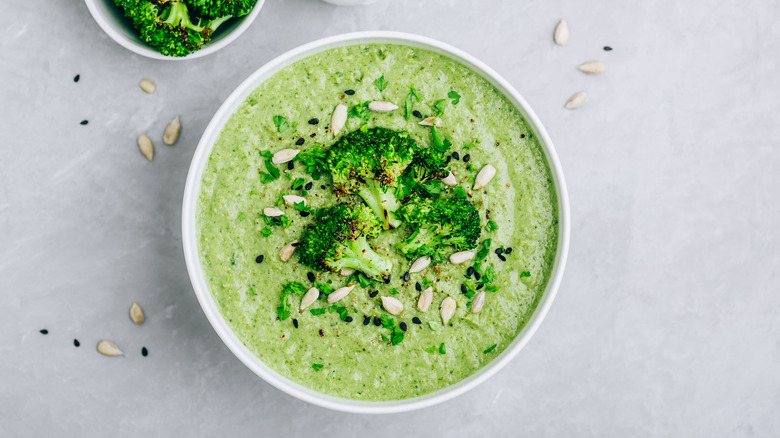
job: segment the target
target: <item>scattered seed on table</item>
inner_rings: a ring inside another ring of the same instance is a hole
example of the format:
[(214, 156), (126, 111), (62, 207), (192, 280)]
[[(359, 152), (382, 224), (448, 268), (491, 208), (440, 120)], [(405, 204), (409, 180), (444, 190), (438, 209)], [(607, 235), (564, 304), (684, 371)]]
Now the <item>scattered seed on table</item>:
[(413, 317), (412, 322), (416, 324), (421, 324), (422, 322), (419, 317)]
[(316, 278), (315, 274), (312, 272), (308, 272), (307, 274), (307, 278), (311, 283), (315, 282)]
[(381, 325), (381, 321), (380, 317), (376, 316), (375, 316), (373, 320), (373, 322), (375, 326), (379, 326)]
[(305, 140), (302, 136), (301, 138), (300, 138), (296, 141), (296, 145), (300, 145), (299, 146), (304, 144)]
[(345, 94), (350, 95), (350, 96), (355, 94), (355, 91), (351, 89), (345, 91)]
[(294, 168), (294, 163), (293, 161), (289, 161), (287, 164), (288, 171), (289, 170), (293, 170)]
[(80, 74), (77, 74), (73, 79), (74, 82), (79, 82), (80, 78)]
[(475, 280), (479, 281), (481, 278), (481, 274), (479, 274), (479, 273), (475, 271), (474, 276)]
[(345, 319), (345, 322), (349, 323), (353, 321), (353, 317), (349, 316), (348, 315)]
[(300, 214), (302, 217), (306, 217), (310, 215), (310, 212), (308, 211), (301, 211)]
[(456, 151), (451, 154), (451, 155), (453, 159), (458, 160), (460, 159), (460, 156), (458, 152)]
[(408, 328), (406, 323), (405, 322), (401, 322), (399, 325), (400, 327), (403, 331), (407, 331)]
[(465, 156), (464, 154), (463, 160), (464, 162), (468, 162), (470, 159), (470, 154), (466, 154)]
[(472, 277), (470, 276), (474, 275), (475, 271), (473, 266), (472, 266), (467, 269), (466, 274), (468, 277)]
[(505, 256), (501, 254), (499, 254), (498, 257), (501, 261), (505, 261), (507, 260)]
[(422, 291), (422, 285), (418, 282), (416, 282), (415, 287), (415, 288), (418, 292)]
[(319, 119), (315, 118), (313, 118), (309, 120), (308, 123), (312, 125), (317, 125), (319, 123)]
[(404, 273), (403, 277), (402, 277), (404, 282), (408, 282), (410, 279), (410, 274), (408, 271)]
[(460, 289), (463, 294), (467, 293), (468, 289), (465, 283), (463, 285), (462, 283)]
[(296, 329), (299, 327), (299, 323), (297, 319), (293, 319), (293, 324)]
[(304, 187), (306, 191), (307, 189), (307, 191), (312, 189), (313, 188), (313, 184), (314, 183), (311, 182), (307, 183)]
[(363, 325), (368, 325), (370, 322), (371, 321), (371, 317), (367, 316), (365, 316), (363, 321)]
[(79, 123), (82, 125), (87, 125), (89, 123), (88, 120), (83, 120)]
[(513, 251), (512, 247), (508, 247), (507, 249), (506, 247), (505, 254), (511, 254), (512, 250)]
[(80, 343), (78, 339), (74, 339), (73, 342), (73, 343), (75, 347), (79, 347), (80, 345)]
[(141, 352), (142, 356), (146, 357), (147, 355), (148, 357), (148, 349), (144, 346), (143, 348), (142, 346)]
[(483, 286), (484, 288), (484, 283), (481, 283), (477, 285), (476, 290), (480, 290)]
[(373, 291), (369, 294), (370, 298), (374, 298), (378, 295), (379, 291), (378, 290), (374, 290), (376, 291)]
[(264, 255), (258, 255), (255, 260), (258, 264), (263, 262), (264, 258)]
[(612, 51), (613, 49), (609, 46), (604, 46), (603, 50), (606, 51)]
[(47, 329), (43, 329), (39, 331), (41, 334), (46, 335), (49, 333)]
[(418, 110), (414, 110), (412, 114), (416, 117), (419, 118), (423, 118), (422, 114)]

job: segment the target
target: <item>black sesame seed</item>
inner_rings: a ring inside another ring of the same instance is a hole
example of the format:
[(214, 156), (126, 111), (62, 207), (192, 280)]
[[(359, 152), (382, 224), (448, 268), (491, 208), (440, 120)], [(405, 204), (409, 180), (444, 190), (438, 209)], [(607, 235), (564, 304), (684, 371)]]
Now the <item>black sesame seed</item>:
[(508, 247), (507, 249), (506, 247), (505, 254), (512, 254), (510, 253), (514, 250), (510, 247)]
[(481, 278), (481, 274), (475, 271), (474, 276), (474, 277), (478, 282)]
[(300, 242), (294, 242), (290, 243), (291, 246), (296, 247), (300, 245)]
[(495, 250), (495, 252), (498, 256), (499, 255), (503, 254), (504, 250), (500, 247)]
[(297, 319), (293, 319), (293, 324), (296, 329), (299, 327), (299, 323)]
[(448, 155), (445, 161), (445, 165), (446, 165), (450, 163), (452, 158), (450, 155)]
[(451, 155), (453, 159), (458, 160), (460, 159), (460, 156), (458, 152), (456, 151), (451, 154)]
[(481, 283), (477, 285), (476, 290), (479, 290), (484, 287), (484, 283)]
[(472, 277), (470, 276), (474, 275), (475, 271), (473, 266), (472, 266), (467, 269), (466, 274), (468, 277)]
[(462, 293), (467, 293), (468, 289), (469, 288), (465, 285), (467, 284), (461, 284), (461, 286), (460, 288)]
[(463, 160), (464, 162), (468, 162), (470, 159), (470, 154), (466, 154), (465, 156), (464, 154)]
[(415, 287), (416, 290), (418, 291), (422, 291), (422, 285), (418, 282), (416, 282)]
[(613, 49), (609, 46), (604, 46), (603, 50), (606, 51), (612, 51)]
[(375, 291), (370, 292), (369, 296), (371, 297), (369, 298), (374, 298), (378, 295), (379, 291), (375, 290)]
[(79, 347), (80, 345), (80, 343), (78, 339), (74, 339), (73, 342), (73, 343), (75, 347)]
[(384, 275), (382, 276), (383, 280), (386, 284), (389, 284), (391, 281), (391, 275), (387, 274), (389, 275)]
[(147, 355), (148, 357), (148, 349), (144, 346), (141, 351), (142, 356), (146, 357)]
[(326, 189), (326, 186), (324, 185), (319, 186), (322, 188), (320, 189)]
[(262, 263), (264, 259), (264, 255), (258, 255), (256, 258), (256, 263)]
[(302, 217), (306, 217), (310, 215), (311, 213), (308, 211), (301, 211), (300, 214)]
[(47, 335), (49, 333), (47, 329), (43, 329), (39, 331), (41, 332), (40, 333), (44, 335)]
[(505, 261), (507, 260), (505, 256), (501, 254), (499, 254), (498, 257), (501, 261)]
[(289, 170), (295, 169), (294, 168), (294, 163), (293, 161), (289, 161), (287, 164), (288, 171)]
[(422, 118), (423, 117), (421, 113), (419, 112), (421, 111), (415, 110), (414, 110), (412, 114), (416, 117), (418, 118)]
[(380, 317), (376, 316), (373, 318), (373, 322), (375, 326), (379, 326), (381, 325), (381, 321)]
[(316, 125), (320, 122), (319, 121), (317, 118), (313, 118), (309, 120), (308, 123), (312, 125)]
[(79, 123), (82, 125), (87, 125), (89, 123), (88, 120), (83, 120)]
[(410, 281), (410, 274), (409, 272), (405, 272), (403, 276), (403, 281), (406, 282)]
[(353, 95), (355, 94), (355, 90), (350, 89), (345, 91), (345, 94), (349, 95)]
[(73, 79), (74, 82), (79, 82), (80, 78), (80, 74), (77, 74)]
[(365, 316), (363, 321), (363, 325), (368, 325), (370, 322), (371, 321), (371, 317), (367, 316)]
[(403, 331), (407, 331), (408, 328), (406, 323), (405, 322), (401, 322), (399, 325), (400, 327)]
[(343, 320), (348, 323), (349, 323), (353, 321), (353, 317), (349, 316), (348, 316)]
[(413, 323), (417, 324), (421, 324), (422, 322), (419, 317), (415, 317), (412, 319)]
[(305, 139), (301, 137), (302, 138), (300, 138), (296, 141), (296, 145), (300, 145), (299, 146), (304, 144), (305, 140)]
[(306, 191), (307, 189), (307, 191), (312, 189), (313, 188), (313, 184), (314, 183), (311, 182), (307, 183), (304, 187)]
[(315, 274), (312, 272), (308, 272), (307, 274), (307, 278), (311, 283), (315, 282), (316, 278)]

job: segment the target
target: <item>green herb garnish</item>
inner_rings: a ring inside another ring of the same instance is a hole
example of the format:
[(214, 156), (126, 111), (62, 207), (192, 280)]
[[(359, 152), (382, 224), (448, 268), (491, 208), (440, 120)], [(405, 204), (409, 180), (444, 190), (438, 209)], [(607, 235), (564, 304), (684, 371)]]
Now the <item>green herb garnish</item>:
[(285, 131), (290, 128), (290, 125), (285, 117), (279, 115), (275, 115), (274, 117), (273, 115), (273, 122), (276, 127), (278, 132), (280, 133)]
[(442, 342), (438, 349), (440, 354), (446, 354), (445, 344), (443, 343)]
[(326, 309), (324, 308), (319, 308), (315, 309), (310, 309), (310, 313), (315, 316), (324, 314), (326, 311)]
[(321, 364), (313, 363), (312, 366), (313, 369), (318, 372), (320, 370), (324, 367), (324, 364)]
[(436, 115), (436, 117), (444, 113), (444, 107), (446, 103), (446, 99), (441, 99), (436, 102), (433, 106), (433, 107), (436, 111), (435, 117)]
[(487, 349), (482, 353), (487, 354), (493, 351), (497, 346), (497, 344), (493, 344), (493, 345), (487, 348)]
[(372, 83), (379, 89), (380, 93), (384, 91), (388, 84), (389, 83), (385, 80), (384, 75), (382, 75)]
[(281, 304), (277, 308), (277, 314), (280, 321), (287, 319), (290, 315), (290, 306), (287, 299), (289, 295), (296, 294), (301, 294), (306, 291), (306, 287), (302, 284), (298, 282), (287, 282), (282, 288), (280, 296)]
[(262, 235), (265, 237), (267, 237), (271, 235), (273, 231), (268, 227), (264, 227), (262, 231)]
[(491, 232), (498, 230), (498, 225), (495, 221), (491, 220), (489, 220), (486, 225), (485, 228), (486, 231)]
[(453, 90), (448, 93), (448, 96), (451, 100), (452, 98), (452, 105), (457, 105), (459, 102), (461, 96), (455, 91)]

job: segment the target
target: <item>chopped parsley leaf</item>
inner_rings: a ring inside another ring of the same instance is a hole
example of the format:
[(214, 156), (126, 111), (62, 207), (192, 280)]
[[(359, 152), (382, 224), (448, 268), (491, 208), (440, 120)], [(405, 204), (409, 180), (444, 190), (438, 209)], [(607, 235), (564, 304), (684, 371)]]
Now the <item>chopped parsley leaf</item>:
[(457, 105), (459, 102), (461, 96), (455, 91), (453, 90), (448, 93), (448, 96), (451, 100), (452, 98), (452, 105)]
[(498, 230), (498, 225), (495, 221), (491, 220), (489, 220), (486, 225), (485, 227), (486, 231), (491, 232)]
[(493, 344), (493, 345), (487, 348), (487, 349), (482, 353), (487, 354), (493, 351), (497, 346), (497, 344)]
[(380, 92), (383, 92), (386, 88), (388, 84), (389, 83), (385, 80), (384, 75), (382, 75), (372, 83), (379, 89)]
[(530, 275), (531, 275), (529, 271), (524, 271), (520, 274), (520, 278), (526, 277), (530, 277)]
[(290, 125), (285, 117), (279, 115), (275, 115), (274, 117), (273, 115), (273, 122), (276, 127), (278, 132), (280, 133), (285, 131), (290, 128)]
[(436, 111), (435, 117), (436, 116), (438, 116), (444, 113), (444, 106), (446, 103), (446, 99), (441, 99), (436, 102), (433, 106), (433, 107)]
[(445, 344), (443, 343), (442, 342), (438, 349), (440, 354), (446, 354)]
[(321, 364), (313, 363), (312, 366), (313, 369), (318, 372), (320, 370), (324, 367), (324, 364)]
[(310, 313), (315, 316), (324, 314), (326, 311), (326, 309), (324, 308), (319, 308), (315, 309), (310, 309)]

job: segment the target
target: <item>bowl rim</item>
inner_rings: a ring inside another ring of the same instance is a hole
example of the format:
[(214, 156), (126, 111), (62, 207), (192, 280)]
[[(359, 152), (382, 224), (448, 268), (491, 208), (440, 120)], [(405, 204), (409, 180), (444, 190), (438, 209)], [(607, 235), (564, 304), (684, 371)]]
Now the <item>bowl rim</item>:
[(266, 0), (258, 0), (250, 13), (240, 18), (240, 22), (229, 32), (216, 41), (208, 43), (199, 50), (182, 57), (165, 56), (147, 45), (138, 38), (130, 38), (116, 29), (117, 22), (103, 15), (97, 6), (98, 2), (107, 3), (113, 3), (113, 0), (84, 0), (90, 13), (99, 26), (110, 38), (123, 47), (137, 54), (153, 59), (171, 61), (181, 61), (195, 59), (209, 55), (227, 46), (245, 32), (257, 17)]
[[(204, 132), (194, 154), (186, 181), (182, 211), (182, 240), (187, 270), (196, 295), (207, 318), (227, 347), (252, 371), (273, 386), (294, 397), (312, 404), (343, 412), (372, 414), (399, 413), (428, 407), (451, 399), (479, 385), (504, 367), (529, 341), (550, 309), (562, 279), (568, 253), (570, 234), (570, 209), (567, 190), (562, 168), (550, 138), (537, 116), (518, 92), (502, 77), (488, 66), (460, 49), (430, 38), (408, 33), (388, 31), (369, 31), (343, 34), (327, 37), (302, 45), (274, 58), (255, 71), (236, 88), (217, 110)], [(537, 137), (545, 155), (555, 184), (558, 201), (559, 222), (557, 251), (548, 283), (530, 319), (506, 349), (490, 362), (465, 379), (429, 394), (413, 398), (390, 401), (360, 401), (331, 396), (308, 388), (292, 381), (273, 370), (246, 348), (229, 327), (220, 313), (205, 280), (198, 253), (196, 221), (197, 201), (200, 194), (201, 178), (215, 141), (224, 125), (236, 109), (259, 84), (280, 70), (301, 59), (331, 48), (368, 43), (398, 44), (434, 51), (463, 64), (482, 76), (500, 91), (521, 113)]]

